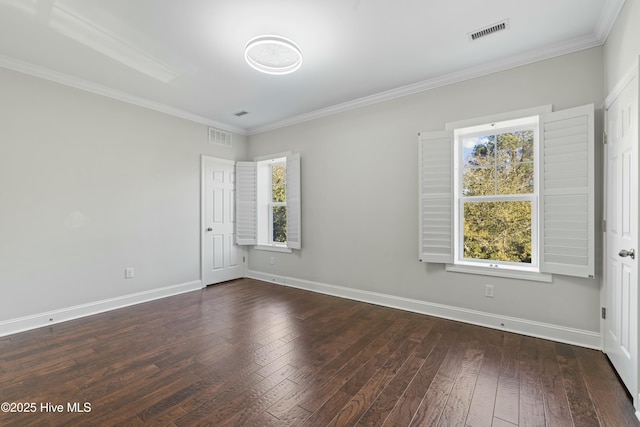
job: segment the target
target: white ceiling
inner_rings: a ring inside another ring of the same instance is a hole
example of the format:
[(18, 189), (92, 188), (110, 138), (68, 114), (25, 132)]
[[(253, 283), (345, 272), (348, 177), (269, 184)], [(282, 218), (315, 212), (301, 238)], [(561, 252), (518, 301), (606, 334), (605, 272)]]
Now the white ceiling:
[[(625, 0), (204, 0), (0, 0), (0, 65), (202, 122), (226, 130), (249, 134), (410, 93), (550, 57), (602, 44)], [(275, 34), (292, 39), (303, 49), (303, 67), (294, 74), (281, 76), (261, 74), (244, 63), (244, 47), (249, 39), (262, 34)], [(509, 29), (471, 42), (467, 34), (508, 18)], [(243, 110), (250, 113), (239, 118), (233, 114)]]

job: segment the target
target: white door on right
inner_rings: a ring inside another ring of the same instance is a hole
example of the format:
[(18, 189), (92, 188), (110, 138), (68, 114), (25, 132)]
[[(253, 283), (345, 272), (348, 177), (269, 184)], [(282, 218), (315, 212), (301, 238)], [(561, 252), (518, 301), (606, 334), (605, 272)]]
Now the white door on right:
[(638, 259), (638, 151), (638, 86), (637, 77), (631, 78), (625, 88), (607, 105), (606, 185), (606, 219), (605, 280), (603, 292), (606, 315), (604, 322), (604, 349), (610, 360), (633, 397), (636, 408), (638, 408)]

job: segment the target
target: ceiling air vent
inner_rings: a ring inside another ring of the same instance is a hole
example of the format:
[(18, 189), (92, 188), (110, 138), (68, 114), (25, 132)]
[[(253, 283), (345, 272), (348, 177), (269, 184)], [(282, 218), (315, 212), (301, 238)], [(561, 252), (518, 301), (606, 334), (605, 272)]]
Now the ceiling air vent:
[(504, 30), (509, 29), (509, 23), (508, 18), (498, 23), (480, 29), (474, 32), (468, 34), (470, 41), (474, 41), (482, 37)]
[(243, 111), (240, 111), (233, 114), (238, 117), (240, 117), (250, 113), (246, 112), (248, 111), (241, 110)]
[(213, 128), (209, 127), (209, 142), (229, 147), (233, 146), (232, 145), (232, 134), (228, 132), (223, 131)]

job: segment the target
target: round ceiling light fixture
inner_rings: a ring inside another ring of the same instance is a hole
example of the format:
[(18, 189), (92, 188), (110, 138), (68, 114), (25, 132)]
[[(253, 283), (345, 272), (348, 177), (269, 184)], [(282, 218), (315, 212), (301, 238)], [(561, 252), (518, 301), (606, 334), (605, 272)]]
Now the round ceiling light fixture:
[(280, 75), (292, 73), (301, 67), (302, 63), (302, 53), (299, 47), (292, 41), (283, 37), (271, 35), (263, 35), (251, 39), (247, 44), (245, 50), (245, 60), (251, 67), (261, 72), (269, 74)]

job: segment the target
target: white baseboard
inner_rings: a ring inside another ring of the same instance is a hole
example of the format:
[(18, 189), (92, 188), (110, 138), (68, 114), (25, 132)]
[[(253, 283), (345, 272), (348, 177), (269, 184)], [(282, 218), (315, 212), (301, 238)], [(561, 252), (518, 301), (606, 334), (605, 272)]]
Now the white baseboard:
[(202, 282), (199, 280), (152, 290), (94, 302), (47, 312), (0, 322), (0, 337), (67, 321), (133, 305), (183, 293), (202, 289)]
[(515, 333), (556, 341), (593, 349), (601, 350), (601, 340), (600, 333), (545, 323), (445, 305), (373, 292), (349, 288), (255, 271), (248, 271), (248, 277), (263, 281), (340, 297), (397, 309), (414, 312)]
[[(601, 338), (599, 333), (478, 311), (390, 295), (338, 286), (255, 271), (248, 271), (248, 277), (263, 281), (359, 301), (482, 326), (594, 349), (601, 349)], [(71, 320), (170, 296), (201, 289), (202, 285), (200, 280), (90, 303), (0, 322), (0, 337)]]

